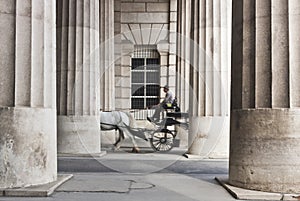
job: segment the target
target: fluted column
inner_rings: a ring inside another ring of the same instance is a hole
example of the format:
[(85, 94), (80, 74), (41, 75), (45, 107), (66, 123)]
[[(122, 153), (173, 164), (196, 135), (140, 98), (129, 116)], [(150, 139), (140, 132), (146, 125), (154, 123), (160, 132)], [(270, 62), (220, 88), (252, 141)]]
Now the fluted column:
[(228, 53), (230, 50), (230, 28), (229, 24), (230, 18), (230, 7), (229, 1), (217, 0), (192, 0), (192, 14), (191, 53), (190, 84), (191, 88), (190, 93), (190, 117), (189, 140), (189, 147), (188, 154), (199, 155), (203, 157), (226, 157), (229, 153), (229, 119), (228, 112), (229, 108), (228, 95), (228, 83), (229, 77), (228, 72), (230, 57)]
[(49, 183), (57, 179), (56, 144), (56, 112), (55, 73), (56, 69), (55, 56), (55, 0), (16, 0), (14, 1), (4, 1), (0, 2), (0, 33), (1, 37), (0, 50), (0, 142), (0, 189), (5, 188), (11, 188), (42, 184)]
[(95, 0), (73, 0), (65, 1), (57, 0), (57, 69), (57, 83), (58, 129), (58, 152), (62, 153), (77, 154), (100, 153), (100, 137), (99, 114), (99, 29), (99, 1)]
[(232, 94), (230, 152), (230, 167), (229, 180), (231, 184), (239, 187), (263, 191), (293, 193), (299, 192), (300, 182), (300, 149), (298, 145), (300, 141), (300, 108), (300, 85), (299, 81), (300, 75), (300, 34), (300, 0), (251, 0), (247, 1), (233, 0), (233, 29)]
[(191, 39), (190, 41), (191, 25), (191, 0), (178, 0), (178, 22), (177, 27), (178, 31), (177, 42), (177, 68), (176, 91), (176, 95), (182, 112), (188, 111), (189, 105), (189, 94), (190, 84), (189, 80), (190, 72), (189, 74), (190, 66), (190, 45)]
[(114, 0), (100, 0), (100, 32), (101, 30), (100, 37), (100, 80), (101, 84), (100, 91), (100, 107), (102, 111), (111, 111), (115, 109), (115, 75), (114, 54), (115, 56), (114, 49)]

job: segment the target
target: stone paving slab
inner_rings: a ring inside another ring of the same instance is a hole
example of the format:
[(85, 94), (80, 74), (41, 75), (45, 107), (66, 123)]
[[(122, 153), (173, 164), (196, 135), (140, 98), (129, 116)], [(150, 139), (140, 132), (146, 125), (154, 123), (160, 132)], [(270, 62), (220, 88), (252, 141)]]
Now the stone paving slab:
[(300, 200), (300, 196), (295, 194), (290, 194), (274, 193), (258, 191), (245, 189), (233, 186), (228, 184), (228, 179), (226, 178), (221, 178), (217, 177), (215, 178), (234, 198), (242, 200), (259, 200), (282, 201), (280, 200), (289, 201), (298, 201)]
[(56, 190), (56, 192), (102, 192), (121, 193), (125, 193), (129, 192), (131, 181), (119, 179), (117, 180), (113, 178), (106, 178), (104, 179), (96, 175), (82, 175), (78, 174), (80, 175), (74, 175), (74, 177)]
[(150, 183), (146, 183), (142, 181), (139, 176), (136, 177), (131, 175), (121, 174), (115, 174), (117, 175), (109, 174), (90, 174), (92, 175), (84, 174), (75, 174), (73, 178), (59, 187), (55, 192), (86, 192), (109, 193), (128, 193), (132, 190), (143, 189), (149, 189), (155, 186)]
[(66, 174), (59, 174), (57, 180), (48, 184), (33, 186), (23, 188), (9, 189), (4, 189), (2, 192), (2, 196), (13, 197), (46, 197), (51, 195), (55, 190), (58, 187), (71, 178), (74, 175)]

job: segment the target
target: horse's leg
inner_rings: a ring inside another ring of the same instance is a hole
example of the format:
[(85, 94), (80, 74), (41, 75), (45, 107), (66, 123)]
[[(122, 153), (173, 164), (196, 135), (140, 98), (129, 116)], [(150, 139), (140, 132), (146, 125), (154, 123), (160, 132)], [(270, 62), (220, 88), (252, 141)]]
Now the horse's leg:
[(132, 152), (135, 153), (139, 153), (140, 151), (140, 150), (135, 140), (133, 135), (129, 134), (131, 135), (128, 135), (131, 140), (133, 145)]
[(120, 147), (120, 143), (123, 139), (124, 141), (125, 136), (124, 138), (124, 132), (122, 130), (118, 129), (119, 133), (119, 136), (117, 140), (114, 144), (114, 150), (118, 150)]

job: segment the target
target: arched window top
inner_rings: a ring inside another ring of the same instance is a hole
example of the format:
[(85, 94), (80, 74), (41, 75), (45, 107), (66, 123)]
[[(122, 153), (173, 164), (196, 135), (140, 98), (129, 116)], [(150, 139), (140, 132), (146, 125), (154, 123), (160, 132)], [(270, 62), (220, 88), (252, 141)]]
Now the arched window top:
[(157, 50), (157, 46), (155, 45), (135, 45), (134, 48), (134, 52), (132, 58), (159, 58), (160, 56), (158, 51)]

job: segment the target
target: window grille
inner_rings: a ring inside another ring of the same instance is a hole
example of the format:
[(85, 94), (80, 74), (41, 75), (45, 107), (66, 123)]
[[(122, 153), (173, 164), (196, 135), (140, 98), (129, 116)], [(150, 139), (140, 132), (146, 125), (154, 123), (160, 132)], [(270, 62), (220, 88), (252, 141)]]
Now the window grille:
[(156, 46), (135, 46), (135, 50), (133, 56), (131, 66), (131, 80), (132, 86), (131, 91), (132, 89), (131, 103), (132, 109), (143, 109), (148, 107), (159, 103), (160, 87), (160, 59), (159, 54), (156, 49)]

